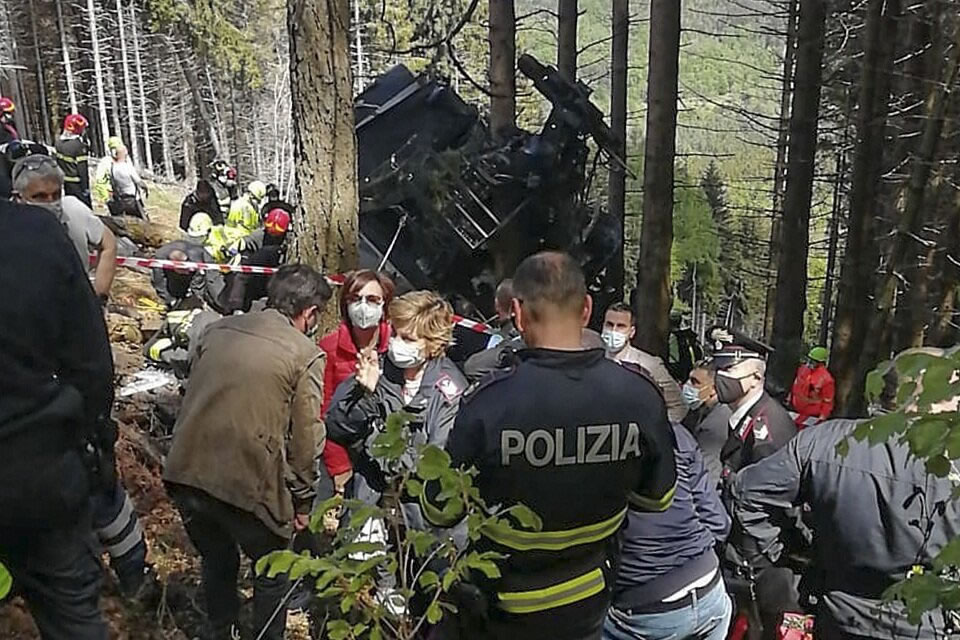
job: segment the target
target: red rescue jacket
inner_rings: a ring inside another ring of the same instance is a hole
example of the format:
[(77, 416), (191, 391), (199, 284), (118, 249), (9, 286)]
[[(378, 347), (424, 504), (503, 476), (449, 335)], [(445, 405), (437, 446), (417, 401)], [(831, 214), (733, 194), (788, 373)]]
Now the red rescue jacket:
[(813, 368), (805, 364), (798, 369), (791, 393), (791, 399), (794, 410), (799, 414), (796, 420), (799, 425), (807, 418), (814, 417), (824, 420), (832, 413), (835, 394), (835, 383), (833, 377), (825, 365), (819, 365)]
[[(318, 346), (325, 352), (327, 357), (324, 374), (324, 380), (322, 413), (325, 417), (337, 386), (355, 373), (358, 356), (358, 351), (352, 338), (350, 326), (346, 322), (342, 322), (337, 329), (322, 338)], [(344, 447), (327, 439), (323, 453), (323, 460), (331, 477), (344, 473), (352, 468), (348, 453)], [(377, 348), (379, 353), (384, 353), (387, 348), (390, 335), (390, 326), (385, 322), (380, 322)]]

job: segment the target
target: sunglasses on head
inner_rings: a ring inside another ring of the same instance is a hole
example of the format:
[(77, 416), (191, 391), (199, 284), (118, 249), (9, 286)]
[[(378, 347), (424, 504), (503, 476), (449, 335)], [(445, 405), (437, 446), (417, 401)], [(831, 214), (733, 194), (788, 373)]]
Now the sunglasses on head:
[(46, 165), (47, 166), (57, 167), (58, 165), (55, 159), (50, 156), (42, 155), (31, 155), (17, 161), (11, 174), (12, 181), (16, 182), (19, 176), (25, 171), (35, 171)]

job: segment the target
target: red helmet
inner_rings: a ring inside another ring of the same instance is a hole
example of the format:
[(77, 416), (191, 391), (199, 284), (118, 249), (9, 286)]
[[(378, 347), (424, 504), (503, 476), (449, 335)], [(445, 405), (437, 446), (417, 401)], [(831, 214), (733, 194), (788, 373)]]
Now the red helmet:
[(264, 228), (268, 234), (276, 236), (281, 236), (287, 233), (291, 222), (290, 214), (285, 210), (281, 208), (274, 208), (268, 212), (264, 220)]
[(83, 133), (89, 124), (86, 118), (80, 114), (69, 114), (64, 120), (63, 127), (64, 131), (74, 134), (79, 135)]
[(0, 113), (13, 114), (16, 108), (14, 102), (9, 98), (4, 97), (0, 97)]

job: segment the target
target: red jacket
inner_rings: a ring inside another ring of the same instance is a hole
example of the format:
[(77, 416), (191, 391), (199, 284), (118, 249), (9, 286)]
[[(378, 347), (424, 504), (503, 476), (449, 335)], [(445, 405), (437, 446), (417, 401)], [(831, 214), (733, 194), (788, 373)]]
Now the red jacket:
[[(338, 385), (355, 373), (358, 356), (358, 352), (351, 335), (351, 330), (347, 322), (342, 322), (337, 329), (322, 338), (318, 346), (325, 352), (327, 357), (324, 375), (322, 414), (325, 417), (335, 391)], [(347, 451), (344, 447), (327, 439), (322, 456), (329, 474), (334, 477), (352, 469)], [(385, 322), (380, 322), (377, 348), (380, 353), (386, 352), (390, 335), (390, 326)]]
[(800, 422), (807, 417), (817, 417), (821, 420), (826, 419), (832, 413), (835, 393), (835, 382), (827, 367), (822, 365), (812, 368), (805, 364), (798, 369), (791, 393), (792, 405), (799, 415), (796, 421)]

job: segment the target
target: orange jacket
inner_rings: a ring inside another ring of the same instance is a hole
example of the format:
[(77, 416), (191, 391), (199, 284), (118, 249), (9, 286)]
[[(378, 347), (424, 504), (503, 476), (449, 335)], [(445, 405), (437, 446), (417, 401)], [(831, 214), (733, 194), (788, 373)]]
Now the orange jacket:
[(833, 409), (835, 392), (835, 384), (834, 379), (825, 365), (818, 365), (812, 368), (805, 363), (799, 367), (792, 387), (791, 396), (792, 407), (799, 413), (798, 421), (807, 417), (815, 416), (822, 420), (826, 419), (831, 413)]

